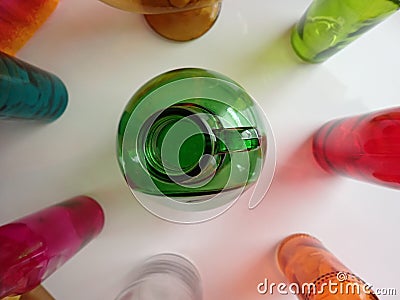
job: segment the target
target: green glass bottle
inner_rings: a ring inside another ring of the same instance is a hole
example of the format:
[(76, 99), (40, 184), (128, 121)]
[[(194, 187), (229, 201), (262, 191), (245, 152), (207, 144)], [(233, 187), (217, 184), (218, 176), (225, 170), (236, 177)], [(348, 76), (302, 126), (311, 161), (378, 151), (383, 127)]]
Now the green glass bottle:
[(308, 62), (315, 63), (323, 62), (370, 29), (397, 11), (400, 6), (400, 0), (314, 0), (300, 20), (294, 27), (291, 40), (293, 48), (299, 57)]
[[(246, 188), (257, 180), (265, 162), (268, 142), (271, 146), (273, 141), (269, 136), (267, 143), (268, 124), (262, 111), (242, 87), (227, 77), (218, 73), (201, 69), (188, 68), (171, 71), (160, 75), (143, 85), (130, 100), (121, 118), (118, 131), (118, 155), (120, 166), (127, 182), (137, 199), (148, 209), (160, 217), (179, 222), (194, 222), (209, 218), (231, 204)], [(180, 215), (179, 211), (200, 212), (189, 216)], [(270, 165), (275, 165), (274, 158)]]

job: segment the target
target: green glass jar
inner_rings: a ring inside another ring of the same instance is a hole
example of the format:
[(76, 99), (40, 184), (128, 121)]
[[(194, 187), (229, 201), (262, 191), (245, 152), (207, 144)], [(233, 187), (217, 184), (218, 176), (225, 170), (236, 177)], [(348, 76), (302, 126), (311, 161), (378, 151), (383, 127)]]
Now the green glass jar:
[(221, 213), (231, 206), (246, 188), (257, 181), (269, 154), (269, 175), (265, 176), (267, 183), (263, 188), (267, 190), (272, 178), (275, 161), (275, 151), (272, 131), (262, 111), (242, 87), (224, 75), (203, 69), (188, 68), (171, 71), (160, 75), (148, 82), (138, 90), (129, 102), (121, 118), (118, 131), (118, 155), (120, 166), (127, 182), (133, 193), (143, 206), (153, 213), (165, 219), (184, 223), (203, 221)]
[(291, 40), (293, 48), (299, 57), (308, 62), (315, 63), (323, 62), (373, 27), (397, 11), (400, 6), (400, 0), (314, 0), (300, 20), (294, 27)]

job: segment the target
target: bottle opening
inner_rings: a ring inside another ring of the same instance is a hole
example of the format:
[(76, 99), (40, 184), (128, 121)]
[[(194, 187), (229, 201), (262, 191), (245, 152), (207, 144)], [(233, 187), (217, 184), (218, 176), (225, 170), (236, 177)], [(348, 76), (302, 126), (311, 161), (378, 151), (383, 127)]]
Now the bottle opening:
[(194, 179), (201, 180), (204, 176), (203, 171), (209, 168), (210, 163), (215, 170), (215, 160), (213, 157), (215, 146), (213, 139), (212, 129), (202, 117), (191, 110), (189, 106), (173, 106), (166, 109), (162, 112), (154, 115), (147, 120), (142, 129), (143, 137), (145, 141), (144, 146), (145, 159), (151, 173), (159, 179), (168, 182), (186, 182)]

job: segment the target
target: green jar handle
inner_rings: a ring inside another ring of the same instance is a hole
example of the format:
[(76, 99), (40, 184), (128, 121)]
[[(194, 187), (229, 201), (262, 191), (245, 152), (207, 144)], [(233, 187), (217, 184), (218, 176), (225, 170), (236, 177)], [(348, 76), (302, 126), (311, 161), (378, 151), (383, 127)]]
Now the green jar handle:
[(228, 128), (212, 130), (217, 138), (216, 146), (216, 150), (217, 154), (240, 152), (250, 151), (258, 149), (260, 146), (260, 136), (256, 128), (250, 127), (240, 127), (236, 128)]

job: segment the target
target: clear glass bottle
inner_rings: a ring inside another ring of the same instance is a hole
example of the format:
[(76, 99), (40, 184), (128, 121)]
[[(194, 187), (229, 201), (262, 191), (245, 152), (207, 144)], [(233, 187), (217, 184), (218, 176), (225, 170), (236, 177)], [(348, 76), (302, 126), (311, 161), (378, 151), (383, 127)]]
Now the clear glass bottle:
[(191, 222), (207, 219), (212, 215), (221, 213), (248, 187), (257, 181), (263, 168), (267, 164), (268, 173), (263, 176), (263, 190), (267, 190), (271, 182), (275, 163), (274, 141), (271, 129), (262, 111), (244, 89), (227, 77), (218, 73), (201, 69), (190, 68), (171, 71), (158, 76), (142, 86), (130, 100), (121, 118), (118, 133), (118, 156), (120, 165), (126, 180), (137, 199), (148, 209), (157, 215), (174, 221)]
[(116, 300), (202, 300), (202, 291), (200, 275), (195, 266), (186, 258), (177, 254), (166, 253), (153, 256), (144, 262), (142, 266), (138, 269), (134, 279), (130, 285), (117, 296)]
[(400, 0), (314, 0), (302, 17), (293, 29), (291, 40), (293, 48), (299, 57), (308, 62), (315, 63), (319, 63), (324, 61), (333, 55), (370, 29), (397, 11), (400, 6)]
[(67, 89), (61, 80), (56, 76), (50, 73), (16, 58), (0, 52), (0, 119), (30, 119), (48, 121), (52, 121), (61, 116), (67, 107), (68, 99)]

